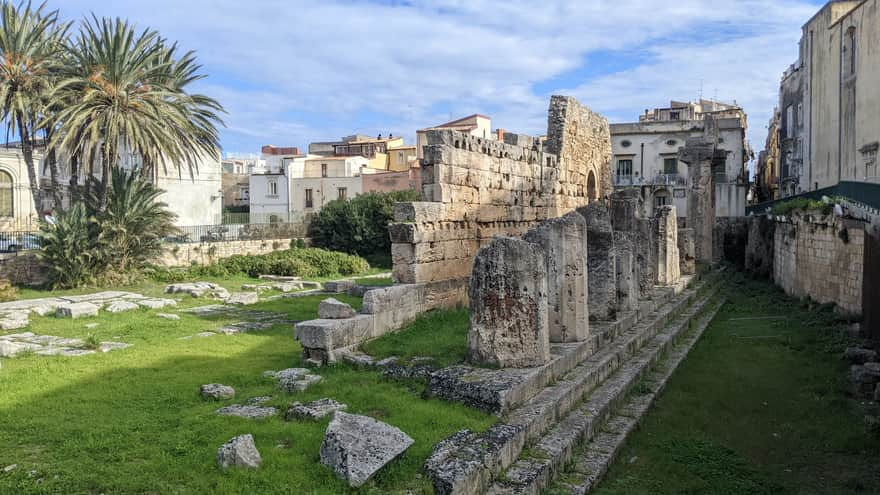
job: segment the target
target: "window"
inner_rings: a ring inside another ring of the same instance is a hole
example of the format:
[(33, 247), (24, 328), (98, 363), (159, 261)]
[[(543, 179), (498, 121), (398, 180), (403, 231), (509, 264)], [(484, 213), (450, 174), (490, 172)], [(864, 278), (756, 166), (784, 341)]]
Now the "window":
[(630, 147), (632, 143), (628, 140), (625, 140), (621, 141), (621, 146), (625, 148), (626, 148)]
[(347, 199), (347, 188), (343, 187), (339, 187), (341, 188), (338, 188), (338, 198), (339, 200), (343, 200)]
[(405, 163), (404, 152), (398, 152), (398, 162), (401, 164)]
[(677, 158), (670, 157), (668, 158), (664, 158), (664, 168), (663, 170), (664, 174), (678, 174), (678, 162)]
[(12, 176), (8, 173), (0, 170), (0, 217), (14, 217), (13, 198), (13, 185)]
[(617, 176), (632, 176), (632, 159), (618, 159), (617, 164)]
[(844, 48), (845, 66), (848, 74), (853, 75), (856, 73), (856, 50), (857, 52), (855, 33), (855, 27), (850, 27), (846, 34), (846, 44)]
[(269, 180), (268, 185), (268, 195), (271, 196), (277, 196), (278, 194), (278, 187), (277, 180), (271, 179), (273, 180)]
[(239, 187), (239, 199), (241, 200), (245, 200), (245, 201), (249, 199), (249, 188), (245, 187), (241, 187), (240, 189)]
[(785, 130), (786, 138), (792, 138), (794, 133), (793, 127), (794, 123), (794, 109), (792, 105), (786, 106), (786, 119), (784, 124)]
[(660, 207), (664, 206), (668, 204), (668, 199), (667, 194), (663, 193), (655, 196), (655, 207)]
[(797, 123), (797, 125), (799, 128), (803, 126), (803, 105), (802, 103), (798, 103), (796, 115)]
[(666, 143), (669, 146), (675, 146), (677, 143), (678, 142), (674, 139), (669, 139), (671, 140), (667, 140)]
[(327, 165), (326, 163), (322, 163), (321, 166), (321, 176), (322, 178), (326, 178), (327, 176)]
[(311, 189), (306, 189), (304, 190), (305, 194), (305, 208), (313, 208), (313, 190)]
[(676, 111), (672, 112), (670, 112), (670, 120), (679, 120), (680, 118), (680, 112)]

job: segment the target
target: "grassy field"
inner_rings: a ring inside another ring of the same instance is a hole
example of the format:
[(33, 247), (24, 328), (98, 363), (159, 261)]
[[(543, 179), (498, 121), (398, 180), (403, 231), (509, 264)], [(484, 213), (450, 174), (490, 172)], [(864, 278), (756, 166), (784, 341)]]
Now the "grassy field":
[(388, 334), (362, 345), (362, 351), (378, 359), (395, 356), (406, 362), (415, 357), (432, 357), (436, 366), (440, 367), (463, 362), (466, 357), (469, 314), (466, 309), (432, 311), (420, 317), (406, 329), (399, 332)]
[[(300, 366), (300, 348), (288, 325), (248, 334), (179, 340), (185, 336), (217, 328), (236, 319), (198, 317), (182, 313), (179, 322), (158, 318), (153, 310), (143, 310), (82, 320), (63, 320), (33, 317), (29, 332), (82, 338), (91, 333), (99, 339), (134, 343), (132, 348), (82, 357), (47, 357), (32, 355), (3, 360), (0, 380), (0, 493), (108, 493), (218, 493), (301, 493), (330, 494), (350, 492), (347, 486), (319, 463), (319, 448), (328, 419), (317, 423), (285, 422), (281, 416), (260, 421), (214, 415), (216, 408), (258, 396), (273, 395), (270, 404), (284, 411), (291, 402), (330, 397), (349, 405), (349, 412), (366, 414), (396, 426), (414, 438), (415, 444), (399, 459), (388, 466), (356, 493), (429, 493), (431, 485), (421, 476), (421, 466), (435, 443), (462, 428), (482, 431), (493, 423), (495, 418), (457, 404), (421, 399), (422, 384), (383, 380), (378, 372), (356, 370), (343, 365), (316, 370), (325, 379), (302, 394), (278, 393), (272, 380), (261, 376), (263, 371)], [(260, 470), (220, 470), (214, 462), (217, 448), (233, 436), (252, 432), (264, 460)], [(315, 318), (317, 305), (324, 295), (264, 302), (247, 308), (282, 312), (295, 320)], [(217, 382), (233, 386), (238, 393), (235, 400), (207, 403), (197, 394), (200, 384)], [(130, 288), (150, 295), (162, 289), (157, 283)], [(248, 281), (226, 280), (223, 284), (232, 289)], [(360, 298), (336, 297), (359, 307)], [(190, 305), (207, 303), (187, 297), (181, 304)], [(13, 463), (19, 467), (5, 474), (2, 468)], [(99, 323), (95, 329), (86, 330), (85, 323)], [(28, 297), (47, 294), (27, 291)]]
[(847, 363), (841, 358), (846, 342), (839, 332), (841, 325), (827, 307), (817, 307), (789, 298), (768, 283), (752, 281), (736, 274), (724, 289), (729, 300), (693, 350), (671, 379), (666, 390), (629, 441), (596, 493), (601, 495), (668, 494), (809, 494), (880, 493), (880, 470), (876, 467), (880, 452), (880, 440), (865, 435), (861, 405), (846, 395)]

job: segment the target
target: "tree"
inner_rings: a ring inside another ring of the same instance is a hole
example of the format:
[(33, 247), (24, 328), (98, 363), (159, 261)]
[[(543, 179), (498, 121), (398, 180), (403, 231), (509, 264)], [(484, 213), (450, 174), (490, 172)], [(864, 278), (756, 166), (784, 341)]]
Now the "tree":
[(155, 31), (147, 29), (138, 33), (132, 25), (120, 19), (93, 18), (84, 22), (81, 31), (68, 50), (69, 63), (50, 100), (50, 105), (60, 109), (53, 117), (59, 123), (48, 147), (61, 151), (81, 166), (100, 165), (99, 209), (106, 207), (111, 168), (116, 168), (124, 158), (138, 163), (144, 176), (152, 174), (158, 165), (188, 166), (191, 172), (202, 155), (215, 153), (219, 149), (217, 124), (223, 125), (218, 115), (224, 111), (219, 103), (207, 96), (187, 93), (187, 86), (203, 77), (191, 51), (178, 57), (176, 45), (168, 45)]
[(39, 213), (40, 186), (33, 154), (44, 107), (58, 68), (59, 57), (64, 45), (69, 24), (59, 22), (57, 10), (49, 12), (45, 11), (45, 3), (34, 9), (29, 1), (17, 5), (4, 1), (0, 7), (0, 117), (7, 122), (7, 137), (11, 132), (18, 135), (27, 172), (35, 210)]

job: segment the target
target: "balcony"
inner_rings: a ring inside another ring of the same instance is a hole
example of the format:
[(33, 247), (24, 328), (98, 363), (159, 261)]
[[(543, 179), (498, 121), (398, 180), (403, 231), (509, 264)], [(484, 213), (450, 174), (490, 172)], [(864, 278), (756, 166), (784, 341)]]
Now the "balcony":
[(648, 186), (652, 185), (669, 186), (687, 186), (686, 177), (679, 174), (659, 174), (655, 176), (646, 178), (636, 175), (617, 175), (613, 176), (613, 186)]

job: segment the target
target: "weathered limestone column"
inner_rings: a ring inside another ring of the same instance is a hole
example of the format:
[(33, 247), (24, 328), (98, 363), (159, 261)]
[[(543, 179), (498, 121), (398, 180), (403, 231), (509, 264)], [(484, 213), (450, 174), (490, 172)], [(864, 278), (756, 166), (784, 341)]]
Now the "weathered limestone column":
[(550, 347), (547, 304), (547, 268), (546, 253), (543, 247), (523, 240), (507, 237), (498, 237), (477, 252), (470, 281), (469, 296), (471, 313), (468, 340), (469, 359), (473, 362), (503, 367), (531, 367), (546, 364), (550, 359)]
[(584, 218), (579, 214), (572, 212), (560, 218), (548, 220), (533, 228), (524, 235), (524, 240), (541, 246), (546, 251), (548, 285), (547, 283), (548, 299), (549, 334), (551, 342), (577, 342), (589, 339), (587, 295), (587, 243), (586, 224)]
[(680, 269), (679, 265), (680, 261), (678, 248), (677, 227), (677, 219), (675, 206), (667, 205), (659, 208), (657, 212), (658, 225), (657, 246), (658, 253), (657, 260), (658, 261), (657, 268), (658, 284), (663, 285), (671, 285), (677, 283), (680, 279)]
[(614, 245), (614, 237), (608, 210), (604, 203), (597, 201), (576, 210), (585, 219), (587, 228), (587, 248), (588, 252), (587, 265), (589, 318), (593, 320), (610, 320), (615, 318), (617, 305), (616, 297), (617, 293), (615, 254)]
[(687, 228), (678, 229), (678, 244), (680, 260), (679, 263), (681, 275), (692, 275), (696, 273), (694, 247), (694, 234), (693, 229)]
[(687, 200), (688, 204), (687, 227), (694, 229), (695, 260), (711, 263), (714, 255), (713, 242), (715, 219), (715, 184), (713, 172), (713, 163), (716, 158), (723, 159), (726, 153), (717, 149), (717, 127), (713, 119), (707, 116), (705, 120), (704, 136), (686, 139), (686, 145), (679, 150), (679, 160), (688, 165), (688, 179), (690, 183)]
[(638, 265), (636, 261), (633, 236), (630, 232), (614, 231), (615, 259), (617, 287), (618, 311), (630, 311), (638, 309), (640, 292), (638, 278)]

